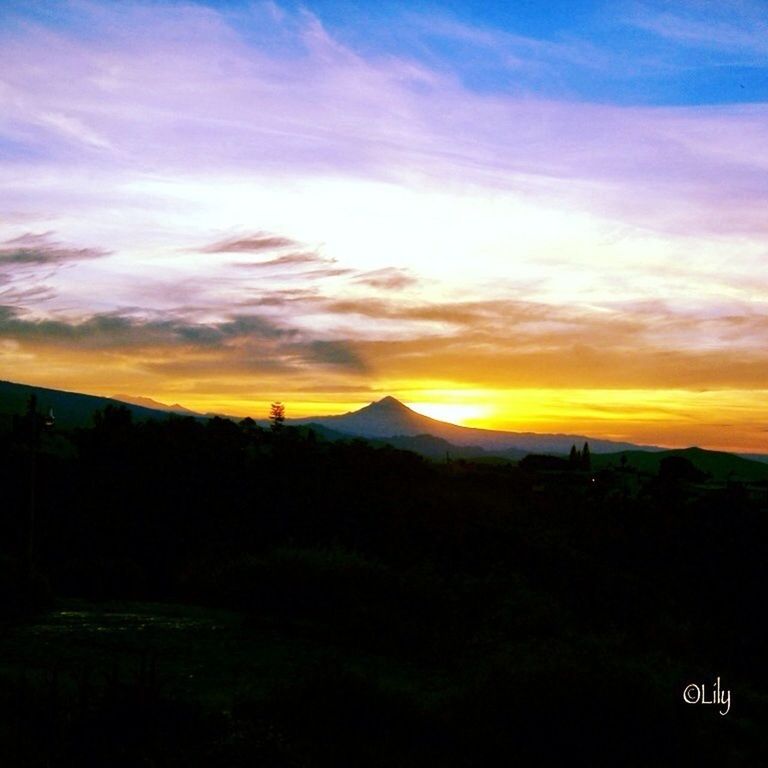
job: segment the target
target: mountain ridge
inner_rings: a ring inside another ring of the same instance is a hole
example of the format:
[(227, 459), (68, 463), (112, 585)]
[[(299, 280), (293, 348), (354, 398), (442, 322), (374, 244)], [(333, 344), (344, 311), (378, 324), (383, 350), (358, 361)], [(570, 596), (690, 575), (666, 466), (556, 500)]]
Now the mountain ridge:
[(170, 405), (157, 401), (149, 397), (141, 396), (135, 396), (124, 394), (113, 394), (110, 399), (123, 403), (181, 415), (199, 416), (202, 415), (177, 403)]
[(441, 438), (460, 447), (478, 447), (488, 450), (520, 449), (532, 452), (546, 452), (567, 453), (575, 443), (579, 448), (585, 442), (589, 443), (591, 451), (604, 453), (625, 450), (659, 451), (664, 449), (657, 446), (646, 446), (625, 442), (600, 439), (578, 434), (558, 433), (550, 434), (530, 432), (516, 432), (467, 427), (437, 420), (416, 412), (392, 396), (387, 396), (357, 410), (337, 415), (286, 420), (288, 424), (302, 424), (317, 423), (348, 435), (370, 438), (414, 437), (425, 434)]
[[(0, 422), (9, 422), (14, 414), (21, 414), (25, 412), (29, 397), (33, 395), (37, 397), (39, 409), (46, 412), (53, 409), (57, 425), (64, 428), (91, 426), (94, 411), (102, 410), (108, 406), (122, 406), (128, 409), (134, 417), (140, 420), (159, 418), (167, 418), (176, 412), (146, 406), (107, 397), (0, 380)], [(177, 414), (199, 418), (200, 416), (191, 411), (186, 414)]]
[[(701, 451), (711, 458), (713, 454), (726, 454), (751, 462), (768, 463), (768, 454), (746, 454), (712, 451), (695, 447), (672, 449), (591, 438), (584, 435), (557, 433), (508, 432), (461, 426), (440, 421), (416, 412), (393, 396), (388, 395), (359, 409), (338, 415), (287, 419), (286, 425), (313, 427), (332, 440), (360, 437), (376, 444), (389, 444), (405, 450), (410, 450), (432, 459), (442, 459), (446, 457), (471, 459), (498, 458), (515, 461), (530, 453), (568, 454), (571, 446), (589, 442), (591, 453), (609, 458), (628, 451), (645, 455), (654, 467), (660, 458), (652, 461), (651, 456), (661, 457), (667, 453)], [(93, 413), (110, 405), (125, 406), (139, 420), (165, 418), (176, 416), (204, 419), (214, 414), (200, 414), (178, 405), (168, 406), (146, 398), (130, 396), (131, 402), (122, 395), (111, 398), (0, 380), (0, 428), (10, 428), (13, 415), (24, 413), (30, 395), (37, 395), (40, 410), (54, 409), (57, 425), (66, 428), (91, 425)], [(255, 419), (257, 424), (267, 426), (268, 419)], [(241, 417), (222, 416), (236, 421)]]

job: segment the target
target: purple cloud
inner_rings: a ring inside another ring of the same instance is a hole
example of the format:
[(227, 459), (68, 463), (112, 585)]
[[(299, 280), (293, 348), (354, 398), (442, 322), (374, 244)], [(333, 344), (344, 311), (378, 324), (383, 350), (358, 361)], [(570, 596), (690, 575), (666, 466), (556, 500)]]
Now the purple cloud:
[(251, 9), (250, 26), (260, 25), (284, 45), (252, 44), (224, 16), (206, 8), (90, 8), (97, 39), (71, 40), (31, 26), (16, 38), (4, 37), (0, 52), (6, 108), (2, 129), (8, 137), (62, 167), (75, 164), (100, 171), (130, 167), (162, 174), (276, 174), (292, 177), (332, 173), (398, 182), (416, 175), (431, 184), (475, 184), (549, 204), (564, 205), (662, 231), (766, 233), (762, 211), (768, 200), (763, 163), (768, 145), (768, 108), (764, 105), (700, 108), (645, 108), (548, 101), (526, 96), (473, 93), (447, 74), (406, 58), (365, 58), (332, 38), (316, 17)]
[(0, 243), (0, 268), (16, 266), (39, 266), (58, 265), (68, 262), (74, 262), (98, 258), (107, 255), (108, 251), (92, 248), (74, 248), (64, 246), (50, 239), (51, 233), (37, 234), (28, 233)]
[(292, 239), (266, 233), (258, 233), (248, 236), (233, 238), (211, 244), (200, 249), (204, 253), (253, 253), (297, 246), (298, 244)]
[(370, 271), (362, 274), (355, 278), (356, 283), (379, 289), (391, 290), (395, 291), (414, 286), (419, 282), (417, 278), (406, 271), (402, 269), (388, 267), (377, 270)]

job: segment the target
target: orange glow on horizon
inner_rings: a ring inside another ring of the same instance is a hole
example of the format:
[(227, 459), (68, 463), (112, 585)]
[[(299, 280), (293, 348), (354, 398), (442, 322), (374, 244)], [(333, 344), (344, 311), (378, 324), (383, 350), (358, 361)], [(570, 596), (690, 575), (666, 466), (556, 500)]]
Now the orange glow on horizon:
[[(693, 445), (711, 449), (739, 452), (768, 452), (768, 441), (764, 427), (753, 417), (768, 399), (768, 391), (719, 390), (702, 392), (685, 390), (586, 390), (552, 389), (489, 390), (467, 389), (417, 389), (412, 386), (408, 388), (393, 387), (365, 393), (360, 399), (352, 400), (349, 396), (307, 397), (308, 393), (286, 393), (279, 398), (285, 405), (288, 418), (339, 415), (359, 409), (390, 394), (415, 411), (431, 418), (467, 427), (516, 432), (567, 433), (605, 439), (668, 447), (687, 447)], [(233, 399), (224, 401), (211, 397), (203, 401), (190, 398), (182, 403), (195, 410), (223, 412), (266, 419), (271, 400), (260, 401)]]
[(285, 406), (288, 419), (345, 414), (391, 394), (417, 412), (435, 419), (469, 427), (516, 432), (565, 433), (640, 444), (676, 447), (696, 445), (708, 449), (750, 453), (768, 453), (768, 435), (765, 418), (768, 389), (715, 389), (702, 391), (681, 389), (566, 389), (546, 388), (504, 389), (463, 387), (457, 382), (399, 380), (377, 381), (370, 388), (330, 387), (319, 393), (297, 381), (293, 389), (286, 389), (284, 380), (264, 382), (252, 396), (243, 392), (245, 385), (235, 377), (209, 381), (179, 380), (160, 386), (153, 376), (138, 375), (127, 365), (123, 372), (117, 367), (71, 367), (71, 359), (61, 366), (49, 365), (45, 376), (35, 375), (18, 360), (15, 374), (11, 379), (22, 383), (108, 397), (119, 393), (150, 398), (167, 405), (178, 404), (195, 412), (268, 419), (270, 403), (279, 399)]
[(440, 402), (410, 402), (408, 407), (420, 414), (442, 421), (463, 426), (469, 426), (488, 419), (492, 411), (491, 407), (483, 404)]

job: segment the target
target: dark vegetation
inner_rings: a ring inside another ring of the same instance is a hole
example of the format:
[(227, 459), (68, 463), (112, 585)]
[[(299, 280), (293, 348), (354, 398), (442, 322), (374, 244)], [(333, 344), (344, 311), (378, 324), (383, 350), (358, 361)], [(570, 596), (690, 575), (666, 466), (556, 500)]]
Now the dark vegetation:
[[(414, 454), (361, 441), (326, 442), (311, 430), (287, 427), (274, 414), (271, 430), (252, 423), (182, 418), (134, 422), (128, 409), (111, 406), (97, 413), (92, 427), (63, 431), (46, 427), (44, 416), (30, 412), (1, 435), (0, 596), (5, 619), (0, 640), (0, 766), (231, 766), (758, 765), (768, 763), (768, 620), (764, 617), (768, 524), (765, 494), (736, 483), (708, 487), (687, 459), (664, 463), (656, 474), (644, 475), (626, 459), (614, 467), (590, 468), (583, 450), (555, 465), (533, 458), (519, 466), (429, 462)], [(722, 718), (717, 706), (683, 705), (682, 690), (690, 683), (713, 684), (717, 676), (732, 693), (731, 713)]]

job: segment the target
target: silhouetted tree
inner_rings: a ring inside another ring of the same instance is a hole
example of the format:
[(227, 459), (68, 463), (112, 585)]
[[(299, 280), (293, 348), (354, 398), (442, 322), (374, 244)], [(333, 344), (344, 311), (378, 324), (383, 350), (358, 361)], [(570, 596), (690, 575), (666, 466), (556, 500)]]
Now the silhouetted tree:
[(587, 442), (585, 442), (581, 454), (581, 468), (584, 470), (591, 470), (591, 458), (589, 446)]
[(121, 404), (116, 405), (108, 404), (103, 410), (95, 411), (92, 418), (95, 427), (99, 430), (106, 432), (123, 432), (129, 430), (132, 426), (133, 420), (131, 411), (125, 406)]
[(575, 469), (579, 467), (581, 458), (579, 453), (574, 443), (571, 448), (569, 456), (569, 465), (571, 469)]
[(269, 418), (273, 432), (277, 432), (281, 430), (284, 424), (285, 418), (285, 406), (280, 402), (273, 402), (271, 405)]
[(518, 462), (518, 466), (525, 471), (562, 471), (570, 469), (570, 463), (563, 458), (558, 456), (535, 454), (529, 454)]

